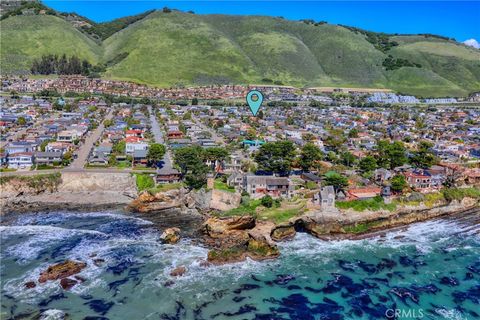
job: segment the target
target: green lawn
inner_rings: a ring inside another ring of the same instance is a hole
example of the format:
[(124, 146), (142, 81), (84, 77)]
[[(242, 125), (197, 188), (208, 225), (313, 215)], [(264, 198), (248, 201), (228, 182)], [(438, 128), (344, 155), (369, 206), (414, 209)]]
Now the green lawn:
[(228, 186), (228, 185), (220, 180), (219, 181), (218, 179), (214, 181), (214, 189), (235, 193), (235, 188), (233, 187)]
[(393, 211), (397, 208), (395, 203), (387, 204), (384, 202), (383, 198), (379, 197), (375, 197), (375, 198), (363, 200), (341, 201), (337, 201), (335, 204), (337, 208), (342, 209), (352, 209), (356, 211), (363, 211), (368, 210), (372, 211), (385, 210)]
[(139, 192), (155, 187), (155, 183), (153, 179), (154, 178), (147, 174), (135, 174), (136, 178), (136, 183), (137, 189)]
[(152, 188), (148, 189), (148, 193), (149, 191), (152, 195), (153, 194), (160, 192), (165, 192), (171, 190), (179, 189), (183, 187), (184, 186), (183, 182), (179, 182), (177, 183), (172, 183), (164, 184), (160, 184)]

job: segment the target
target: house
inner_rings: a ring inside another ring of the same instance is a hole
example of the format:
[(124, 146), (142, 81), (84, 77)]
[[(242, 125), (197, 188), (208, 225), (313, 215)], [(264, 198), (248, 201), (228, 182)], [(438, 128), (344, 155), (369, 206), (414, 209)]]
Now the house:
[(62, 161), (62, 152), (35, 152), (34, 154), (34, 158), (35, 164), (45, 164), (43, 165), (60, 164)]
[(31, 152), (19, 152), (21, 153), (17, 153), (9, 154), (7, 158), (8, 164), (8, 168), (17, 169), (25, 169), (30, 168), (33, 164), (33, 153)]
[(376, 197), (376, 196), (380, 196), (382, 189), (378, 187), (374, 187), (370, 186), (370, 187), (355, 188), (347, 191), (347, 195), (350, 200), (359, 200), (370, 199)]
[(374, 179), (375, 182), (382, 183), (385, 181), (389, 180), (393, 175), (391, 171), (387, 169), (383, 168), (379, 168), (375, 170), (373, 175)]
[(320, 177), (315, 174), (308, 172), (304, 173), (302, 173), (300, 177), (307, 183), (309, 182), (313, 182), (314, 183), (318, 186), (320, 185), (322, 180), (321, 177)]
[(147, 142), (143, 141), (128, 142), (128, 138), (125, 146), (126, 151), (124, 151), (128, 154), (132, 154), (136, 151), (144, 151), (148, 150), (149, 145)]
[(288, 178), (281, 177), (267, 176), (247, 175), (244, 180), (243, 189), (253, 198), (260, 198), (266, 195), (276, 198), (281, 197), (286, 197), (288, 198), (292, 196), (294, 188), (291, 182)]
[(183, 137), (183, 133), (181, 131), (173, 130), (172, 131), (168, 131), (167, 134), (168, 139), (181, 139)]
[(57, 136), (57, 141), (60, 142), (67, 142), (71, 143), (78, 139), (78, 132), (75, 130), (62, 130), (64, 131), (60, 131)]
[(164, 167), (165, 168), (157, 169), (155, 177), (156, 184), (175, 183), (181, 181), (181, 174), (178, 170), (174, 169), (168, 169)]
[(407, 182), (410, 187), (418, 190), (425, 189), (429, 189), (431, 186), (431, 176), (427, 173), (425, 173), (421, 171), (410, 171), (403, 173)]
[(101, 154), (97, 154), (90, 158), (89, 157), (88, 163), (89, 165), (100, 166), (106, 166), (108, 163), (109, 162), (107, 157), (105, 155)]
[(46, 145), (45, 150), (45, 151), (50, 152), (61, 152), (62, 154), (68, 151), (71, 147), (72, 146), (68, 143), (62, 142), (50, 142)]
[(245, 174), (238, 172), (233, 172), (227, 179), (227, 185), (231, 187), (233, 187), (238, 190), (241, 190), (245, 178)]
[(320, 192), (316, 193), (314, 196), (314, 202), (320, 204), (322, 209), (326, 210), (335, 208), (335, 191), (333, 186), (325, 186), (321, 188)]
[(136, 149), (138, 150), (134, 150), (132, 155), (133, 157), (133, 164), (139, 164), (146, 165), (147, 163), (147, 154), (148, 150), (146, 149)]
[(35, 143), (24, 141), (17, 141), (15, 142), (11, 142), (6, 146), (5, 150), (7, 154), (24, 153), (34, 152), (37, 148), (37, 144)]

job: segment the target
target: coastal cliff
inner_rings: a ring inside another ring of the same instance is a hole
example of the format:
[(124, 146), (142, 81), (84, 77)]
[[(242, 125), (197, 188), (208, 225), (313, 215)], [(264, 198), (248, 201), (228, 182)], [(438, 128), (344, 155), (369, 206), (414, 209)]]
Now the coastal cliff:
[(2, 213), (15, 212), (42, 211), (63, 209), (68, 210), (97, 210), (122, 207), (131, 202), (137, 195), (135, 179), (128, 173), (61, 172), (63, 173), (41, 174), (30, 176), (3, 176), (0, 181), (1, 190), (0, 195), (0, 204), (2, 208)]

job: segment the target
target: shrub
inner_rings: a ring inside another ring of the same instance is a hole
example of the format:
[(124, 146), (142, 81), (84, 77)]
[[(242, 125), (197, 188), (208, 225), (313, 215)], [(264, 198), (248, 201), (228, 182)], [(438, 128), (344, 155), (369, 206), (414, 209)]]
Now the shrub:
[(267, 195), (261, 198), (261, 205), (265, 206), (263, 207), (271, 208), (273, 205), (273, 200), (271, 196)]

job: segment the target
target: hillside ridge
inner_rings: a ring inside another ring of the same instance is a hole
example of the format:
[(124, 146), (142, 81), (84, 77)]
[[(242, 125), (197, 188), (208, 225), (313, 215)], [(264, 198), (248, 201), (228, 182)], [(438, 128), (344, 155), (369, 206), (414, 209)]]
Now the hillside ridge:
[[(465, 96), (480, 89), (480, 50), (471, 48), (445, 37), (427, 34), (419, 35), (402, 35), (370, 32), (363, 29), (308, 20), (294, 21), (276, 17), (213, 14), (203, 15), (163, 9), (151, 11), (92, 26), (89, 19), (89, 26), (71, 18), (74, 14), (53, 15), (49, 14), (13, 15), (1, 20), (2, 43), (0, 64), (4, 74), (28, 73), (33, 60), (47, 54), (64, 54), (77, 56), (99, 66), (102, 77), (121, 80), (127, 80), (161, 87), (236, 83), (241, 84), (257, 83), (298, 86), (330, 86), (388, 88), (398, 92), (420, 96)], [(91, 30), (101, 30), (102, 35), (97, 35)], [(52, 34), (58, 34), (55, 40)]]

